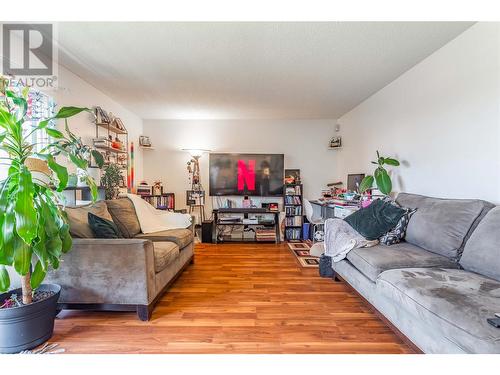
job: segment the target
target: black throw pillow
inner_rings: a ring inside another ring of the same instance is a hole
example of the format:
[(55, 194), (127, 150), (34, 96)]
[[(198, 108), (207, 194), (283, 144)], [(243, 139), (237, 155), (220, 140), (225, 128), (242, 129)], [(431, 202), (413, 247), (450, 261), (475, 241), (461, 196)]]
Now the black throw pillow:
[(119, 238), (123, 238), (114, 222), (100, 217), (89, 212), (88, 215), (88, 222), (91, 229), (94, 234), (95, 238), (103, 238), (108, 239)]
[(344, 220), (360, 234), (368, 240), (374, 240), (379, 238), (397, 225), (399, 221), (406, 211), (389, 203), (382, 200), (375, 200), (367, 207), (361, 209), (346, 217)]

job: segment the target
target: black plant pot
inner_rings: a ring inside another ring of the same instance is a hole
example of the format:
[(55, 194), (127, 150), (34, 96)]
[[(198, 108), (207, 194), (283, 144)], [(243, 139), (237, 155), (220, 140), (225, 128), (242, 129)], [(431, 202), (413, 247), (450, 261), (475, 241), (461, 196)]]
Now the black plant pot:
[[(0, 353), (17, 353), (21, 351), (34, 348), (51, 338), (53, 331), (56, 312), (57, 302), (59, 298), (61, 287), (55, 284), (45, 284), (40, 286), (37, 290), (42, 291), (52, 291), (56, 293), (47, 299), (18, 307), (4, 309), (0, 309)], [(21, 289), (17, 289), (0, 295), (0, 302), (8, 298), (14, 293), (19, 296), (23, 295)]]

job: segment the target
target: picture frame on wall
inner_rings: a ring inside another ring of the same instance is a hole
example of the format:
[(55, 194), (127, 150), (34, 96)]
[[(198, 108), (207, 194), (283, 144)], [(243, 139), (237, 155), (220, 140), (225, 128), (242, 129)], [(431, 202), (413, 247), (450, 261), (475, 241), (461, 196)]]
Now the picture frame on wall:
[(335, 137), (331, 138), (329, 147), (332, 149), (337, 148), (341, 148), (342, 146), (342, 139), (339, 135), (338, 137)]

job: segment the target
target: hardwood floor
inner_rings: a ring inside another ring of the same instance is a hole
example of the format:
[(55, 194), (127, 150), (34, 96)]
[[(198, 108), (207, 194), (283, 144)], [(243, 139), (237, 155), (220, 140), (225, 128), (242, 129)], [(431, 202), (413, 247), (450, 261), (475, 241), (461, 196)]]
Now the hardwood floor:
[(213, 245), (201, 244), (196, 246), (195, 264), (189, 266), (158, 304), (150, 322), (140, 322), (134, 313), (111, 313), (64, 311), (56, 321), (55, 332), (51, 342), (56, 342), (69, 353), (412, 353), (411, 349), (406, 345), (344, 284), (320, 278), (317, 269), (301, 268), (285, 244), (233, 244)]

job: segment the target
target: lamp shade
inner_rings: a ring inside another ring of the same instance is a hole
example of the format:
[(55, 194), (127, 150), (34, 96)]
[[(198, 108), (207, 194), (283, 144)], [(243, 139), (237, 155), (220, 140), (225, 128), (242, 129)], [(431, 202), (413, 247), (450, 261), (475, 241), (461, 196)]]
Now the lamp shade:
[(184, 151), (188, 152), (193, 158), (197, 158), (201, 157), (204, 153), (209, 152), (210, 152), (210, 150), (204, 149), (181, 149)]

